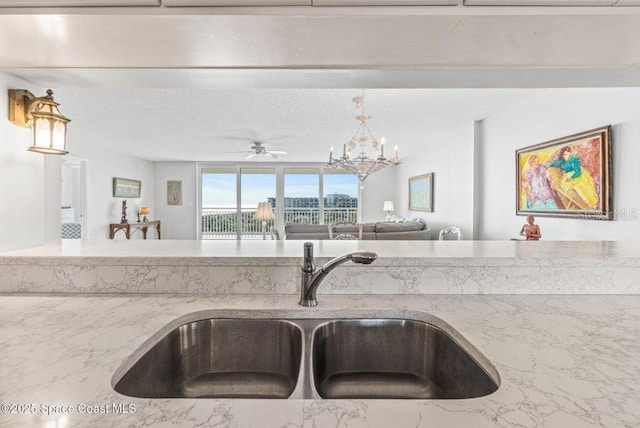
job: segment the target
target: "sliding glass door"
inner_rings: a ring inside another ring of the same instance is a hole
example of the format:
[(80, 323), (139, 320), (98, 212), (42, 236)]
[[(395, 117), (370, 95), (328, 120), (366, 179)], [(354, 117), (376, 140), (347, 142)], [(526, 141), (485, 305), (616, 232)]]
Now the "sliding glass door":
[(311, 224), (320, 224), (321, 215), (320, 212), (321, 206), (319, 198), (320, 170), (317, 168), (313, 169), (295, 168), (284, 168), (284, 205), (283, 209), (284, 217), (284, 223), (289, 222)]
[[(276, 174), (274, 168), (240, 168), (241, 188), (240, 194), (241, 198), (241, 203), (239, 213), (240, 216), (239, 223), (241, 225), (239, 238), (243, 239), (258, 238), (262, 238), (262, 219), (255, 219), (259, 203), (268, 202), (273, 213), (276, 203)], [(274, 227), (275, 218), (266, 220), (266, 230), (269, 231)]]
[(238, 239), (237, 200), (237, 173), (236, 168), (203, 168), (201, 171), (201, 219), (200, 224), (201, 226), (200, 235), (202, 239)]
[(357, 221), (359, 205), (358, 196), (358, 182), (355, 175), (334, 169), (326, 169), (322, 166), (268, 165), (264, 167), (237, 165), (201, 166), (201, 186), (200, 233), (201, 239), (262, 239), (262, 219), (255, 218), (259, 203), (266, 203), (275, 217), (266, 221), (267, 236), (273, 228), (278, 229), (282, 236), (284, 225), (288, 222), (312, 224), (328, 224), (340, 221)]
[(347, 173), (339, 170), (332, 169), (324, 171), (323, 181), (324, 223), (329, 224), (342, 221), (358, 222), (358, 180), (356, 175)]

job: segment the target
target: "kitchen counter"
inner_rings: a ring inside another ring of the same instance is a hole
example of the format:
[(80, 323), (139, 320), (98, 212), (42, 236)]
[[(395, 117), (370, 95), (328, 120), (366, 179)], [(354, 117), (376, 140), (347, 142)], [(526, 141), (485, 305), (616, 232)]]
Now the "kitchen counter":
[[(321, 286), (318, 295), (320, 306), (310, 309), (297, 306), (297, 295), (257, 294), (184, 295), (0, 294), (0, 401), (36, 409), (32, 414), (0, 413), (0, 427), (34, 426), (43, 427), (167, 427), (171, 426), (270, 427), (554, 427), (640, 427), (640, 296), (616, 295), (325, 295)], [(486, 397), (463, 400), (299, 400), (139, 399), (120, 395), (110, 387), (114, 372), (139, 346), (170, 321), (196, 311), (211, 310), (231, 316), (238, 309), (261, 311), (280, 310), (297, 317), (350, 316), (357, 309), (387, 314), (420, 311), (440, 317), (461, 333), (497, 367), (502, 383), (498, 391)], [(111, 409), (109, 413), (90, 413), (86, 410)], [(46, 409), (55, 411), (48, 416), (42, 412)]]
[[(640, 294), (640, 243), (629, 242), (493, 241), (313, 241), (316, 263), (320, 265), (330, 258), (358, 249), (372, 250), (380, 256), (373, 264), (365, 266), (348, 263), (333, 271), (323, 284), (324, 294)], [(299, 283), (303, 249), (303, 241), (228, 241), (104, 240), (100, 241), (66, 241), (58, 246), (48, 246), (11, 252), (0, 253), (0, 292), (78, 293), (295, 294)]]
[[(569, 261), (585, 264), (617, 264), (627, 266), (640, 266), (640, 242), (606, 241), (432, 241), (317, 240), (313, 241), (315, 257), (327, 258), (358, 249), (374, 251), (388, 263), (398, 264), (401, 260), (412, 264), (457, 263), (464, 261), (468, 263), (536, 265), (543, 263), (560, 264)], [(278, 263), (283, 264), (298, 263), (303, 253), (304, 241), (296, 240), (265, 241), (261, 240), (86, 240), (64, 240), (58, 245), (49, 245), (21, 250), (0, 253), (0, 262), (16, 264), (25, 263), (46, 263), (62, 257), (69, 263), (85, 263), (89, 261), (107, 264), (133, 260), (156, 264), (170, 264), (179, 261), (188, 261), (192, 264), (215, 264), (223, 260), (229, 263)]]

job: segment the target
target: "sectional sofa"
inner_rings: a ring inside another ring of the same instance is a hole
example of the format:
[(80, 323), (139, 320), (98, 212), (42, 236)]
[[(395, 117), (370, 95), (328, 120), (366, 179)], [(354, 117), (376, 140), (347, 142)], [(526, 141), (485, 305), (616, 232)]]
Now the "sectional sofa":
[[(427, 240), (431, 239), (431, 230), (423, 220), (419, 219), (415, 221), (411, 220), (400, 223), (390, 222), (362, 223), (363, 229), (362, 240)], [(291, 240), (326, 240), (330, 239), (329, 234), (328, 225), (288, 223), (285, 226), (285, 232), (284, 239)], [(358, 235), (358, 228), (354, 225), (337, 225), (334, 230), (334, 234), (349, 234)]]

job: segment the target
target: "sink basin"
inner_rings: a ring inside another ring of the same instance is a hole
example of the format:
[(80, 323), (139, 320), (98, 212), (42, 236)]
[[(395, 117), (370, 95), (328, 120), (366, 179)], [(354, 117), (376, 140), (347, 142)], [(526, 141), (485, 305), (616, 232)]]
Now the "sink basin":
[(280, 312), (204, 311), (187, 315), (162, 329), (126, 360), (113, 377), (114, 390), (124, 395), (143, 398), (226, 398), (333, 399), (454, 399), (480, 397), (496, 391), (500, 382), (498, 373), (488, 360), (459, 333), (443, 320), (428, 314), (416, 313), (416, 319), (402, 318), (361, 316), (356, 318), (322, 319), (289, 318)]
[(294, 323), (284, 320), (246, 319), (206, 319), (185, 324), (172, 330), (143, 355), (113, 387), (118, 392), (128, 396), (149, 398), (288, 398), (294, 390), (299, 374), (302, 352), (302, 332)]
[(315, 386), (320, 396), (327, 399), (353, 399), (390, 398), (413, 399), (448, 399), (471, 398), (487, 395), (497, 390), (498, 384), (485, 370), (473, 355), (463, 349), (452, 337), (436, 326), (425, 322), (395, 319), (355, 319), (325, 322), (316, 329), (313, 339), (313, 370)]

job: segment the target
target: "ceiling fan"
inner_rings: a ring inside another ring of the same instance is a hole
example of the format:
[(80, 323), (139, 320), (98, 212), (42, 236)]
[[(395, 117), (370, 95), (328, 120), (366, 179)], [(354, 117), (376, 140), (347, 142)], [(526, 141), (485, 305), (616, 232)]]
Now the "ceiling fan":
[(249, 150), (232, 152), (224, 152), (227, 154), (231, 154), (244, 153), (249, 155), (244, 159), (250, 159), (256, 156), (269, 156), (275, 159), (280, 159), (280, 155), (287, 155), (289, 152), (281, 151), (273, 151), (267, 150), (262, 143), (254, 140), (253, 144)]

